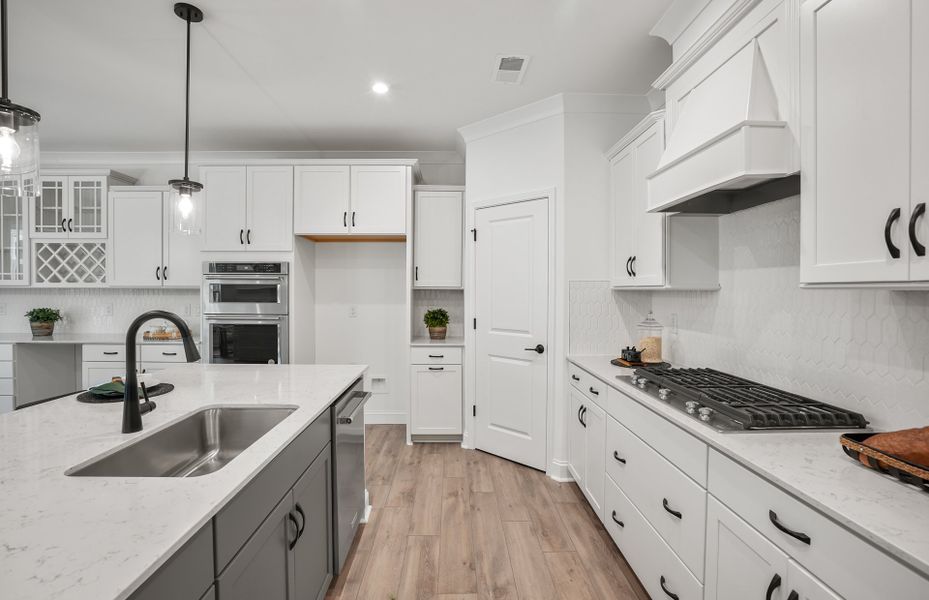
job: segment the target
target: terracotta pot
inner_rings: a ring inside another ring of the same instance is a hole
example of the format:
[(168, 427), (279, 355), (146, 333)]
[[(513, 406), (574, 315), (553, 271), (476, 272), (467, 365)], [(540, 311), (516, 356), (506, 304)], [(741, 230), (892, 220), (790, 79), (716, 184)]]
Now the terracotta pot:
[(30, 322), (33, 337), (51, 336), (53, 334), (55, 323), (54, 321), (48, 321), (44, 322)]
[(445, 340), (447, 332), (447, 327), (430, 327), (428, 328), (430, 339), (435, 340)]

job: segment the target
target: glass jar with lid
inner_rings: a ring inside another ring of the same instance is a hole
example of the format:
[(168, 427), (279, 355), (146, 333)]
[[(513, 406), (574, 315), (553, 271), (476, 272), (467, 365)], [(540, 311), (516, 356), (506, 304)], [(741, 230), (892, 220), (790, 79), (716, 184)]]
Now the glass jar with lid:
[(639, 340), (637, 346), (642, 352), (641, 357), (642, 362), (649, 364), (662, 363), (662, 339), (663, 327), (654, 317), (652, 312), (650, 311), (644, 320), (637, 325), (639, 336)]

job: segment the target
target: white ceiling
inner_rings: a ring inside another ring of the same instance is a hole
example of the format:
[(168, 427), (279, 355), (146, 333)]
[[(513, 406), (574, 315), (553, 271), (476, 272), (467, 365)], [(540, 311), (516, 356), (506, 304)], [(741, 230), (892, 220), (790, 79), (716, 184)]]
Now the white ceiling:
[[(642, 93), (671, 60), (666, 43), (647, 34), (671, 0), (200, 0), (205, 22), (193, 26), (191, 146), (198, 150), (454, 150), (458, 127), (560, 92)], [(183, 141), (184, 22), (174, 16), (171, 0), (10, 0), (11, 100), (42, 112), (43, 149), (63, 151), (156, 151), (181, 149)], [(533, 56), (522, 86), (492, 83), (494, 57), (502, 52)], [(369, 88), (375, 78), (392, 85), (387, 97), (376, 97)]]

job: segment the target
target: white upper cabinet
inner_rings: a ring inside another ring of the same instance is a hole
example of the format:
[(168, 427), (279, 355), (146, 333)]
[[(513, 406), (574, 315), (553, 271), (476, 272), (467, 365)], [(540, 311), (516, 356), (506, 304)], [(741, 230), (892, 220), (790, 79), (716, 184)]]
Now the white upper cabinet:
[(655, 170), (665, 146), (664, 111), (656, 111), (646, 118), (609, 151), (611, 175), (611, 214), (612, 232), (611, 283), (614, 288), (683, 289), (718, 289), (718, 224), (716, 218), (700, 216), (671, 216), (648, 212), (647, 176)]
[(350, 167), (345, 165), (305, 165), (294, 167), (295, 204), (294, 209), (294, 233), (298, 235), (343, 235), (349, 232), (348, 216), (350, 211)]
[(462, 284), (463, 199), (463, 192), (459, 190), (440, 190), (416, 190), (414, 198), (414, 288), (460, 288)]
[(0, 285), (27, 285), (29, 281), (29, 247), (27, 241), (27, 222), (28, 198), (35, 193), (35, 182), (33, 178), (22, 178), (18, 176), (8, 176), (0, 180)]
[(404, 166), (351, 165), (351, 213), (348, 218), (352, 234), (406, 235), (406, 208), (411, 183), (408, 178), (408, 168)]
[(204, 251), (290, 251), (293, 247), (293, 168), (289, 166), (258, 166), (254, 167), (236, 166), (201, 167), (200, 177), (203, 184), (204, 222)]
[(803, 283), (869, 283), (882, 284), (929, 280), (929, 272), (923, 244), (929, 243), (929, 229), (921, 213), (929, 193), (929, 175), (925, 172), (929, 157), (929, 13), (925, 2), (870, 0), (807, 0), (801, 7), (801, 107), (802, 213), (801, 276)]
[(35, 239), (104, 239), (108, 237), (107, 224), (108, 211), (107, 207), (108, 187), (111, 183), (130, 185), (136, 181), (132, 178), (113, 171), (96, 170), (84, 172), (63, 173), (57, 172), (45, 172), (41, 174), (38, 194), (31, 200), (32, 228), (30, 236)]

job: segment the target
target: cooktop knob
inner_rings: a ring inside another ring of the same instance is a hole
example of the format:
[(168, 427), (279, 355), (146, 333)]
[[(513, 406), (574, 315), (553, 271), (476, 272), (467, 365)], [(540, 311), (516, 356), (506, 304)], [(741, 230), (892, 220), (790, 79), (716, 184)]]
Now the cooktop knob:
[(647, 378), (641, 377), (637, 380), (638, 387), (642, 388), (643, 389), (645, 388), (648, 382)]
[(659, 388), (658, 393), (660, 399), (662, 400), (666, 400), (669, 396), (671, 394), (671, 390), (667, 388)]
[(710, 421), (711, 417), (714, 412), (712, 408), (706, 407), (701, 407), (698, 411), (700, 420), (705, 421)]
[(690, 414), (695, 414), (696, 410), (699, 405), (696, 401), (691, 400), (686, 402), (685, 403), (685, 407), (686, 411)]

